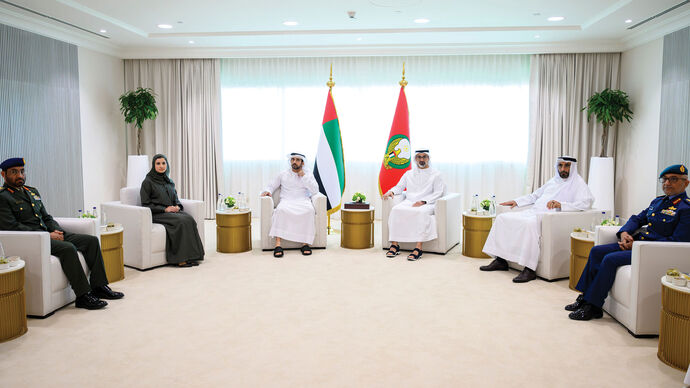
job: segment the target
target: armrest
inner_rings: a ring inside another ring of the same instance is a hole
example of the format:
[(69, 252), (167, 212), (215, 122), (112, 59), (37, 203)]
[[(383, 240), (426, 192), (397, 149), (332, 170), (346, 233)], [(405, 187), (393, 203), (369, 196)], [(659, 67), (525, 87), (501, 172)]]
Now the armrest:
[(261, 196), (260, 199), (261, 218), (263, 219), (265, 214), (266, 215), (271, 216), (274, 208), (274, 202), (272, 197), (265, 196)]
[(437, 232), (441, 250), (447, 251), (453, 245), (460, 240), (460, 228), (462, 223), (461, 219), (462, 209), (462, 195), (458, 193), (448, 193), (436, 201), (434, 210), (437, 221)]
[(614, 243), (618, 241), (617, 233), (621, 226), (604, 226), (598, 225), (595, 229), (595, 245), (601, 245)]
[(496, 215), (509, 212), (517, 212), (532, 208), (533, 206), (532, 204), (520, 207), (516, 206), (517, 207), (512, 208), (509, 206), (502, 206), (498, 204), (496, 204)]
[(55, 219), (64, 230), (68, 232), (79, 234), (85, 234), (95, 236), (99, 236), (99, 229), (97, 223), (97, 219), (89, 218), (68, 218), (56, 217)]
[(44, 301), (49, 301), (51, 292), (50, 281), (50, 238), (48, 232), (0, 231), (0, 243), (2, 243), (6, 256), (18, 255), (25, 261), (25, 274), (26, 284), (25, 289), (27, 310), (27, 314), (38, 315), (43, 315), (49, 312), (45, 311)]
[(188, 214), (196, 220), (204, 220), (204, 202), (199, 200), (181, 199), (179, 200), (183, 207), (183, 212)]
[(119, 201), (103, 203), (101, 206), (102, 212), (106, 214), (107, 220), (114, 223), (121, 223), (124, 229), (123, 240), (124, 259), (125, 264), (134, 263), (140, 261), (134, 259), (150, 257), (151, 251), (151, 241), (152, 219), (150, 208), (123, 204)]
[(326, 211), (327, 207), (327, 200), (326, 196), (319, 192), (311, 197), (311, 200), (314, 207), (316, 213), (319, 213), (321, 209), (324, 213)]
[(683, 272), (690, 272), (690, 243), (684, 242), (667, 242), (635, 241), (632, 248), (631, 263), (631, 304), (636, 313), (636, 322), (641, 332), (654, 331), (658, 327), (661, 308), (661, 293), (660, 278), (670, 268), (676, 268)]

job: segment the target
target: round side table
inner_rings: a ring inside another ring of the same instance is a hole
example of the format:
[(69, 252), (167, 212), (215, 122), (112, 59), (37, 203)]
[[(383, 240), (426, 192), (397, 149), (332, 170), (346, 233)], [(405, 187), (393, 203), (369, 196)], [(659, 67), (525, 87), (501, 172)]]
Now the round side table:
[(361, 249), (372, 248), (374, 245), (374, 209), (372, 205), (369, 209), (341, 209), (341, 247), (352, 249)]
[(107, 277), (109, 284), (124, 279), (123, 246), (123, 228), (121, 224), (113, 224), (115, 225), (110, 227), (106, 226), (100, 226), (101, 245), (101, 249)]
[(665, 276), (661, 278), (662, 296), (662, 306), (659, 337), (658, 351), (657, 355), (660, 360), (666, 364), (682, 371), (686, 371), (690, 362), (690, 288), (678, 286), (666, 281)]
[(223, 253), (236, 253), (249, 251), (252, 249), (251, 232), (251, 210), (246, 210), (242, 211), (216, 211), (217, 237), (217, 251)]
[(587, 232), (572, 232), (570, 236), (571, 238), (571, 252), (569, 278), (569, 289), (577, 291), (574, 286), (576, 286), (587, 263), (590, 251), (594, 245), (594, 237), (593, 233)]
[(482, 252), (483, 247), (487, 239), (492, 226), (495, 215), (485, 215), (471, 214), (468, 212), (463, 212), (462, 220), (463, 226), (463, 232), (462, 255), (475, 258), (491, 258)]
[(23, 260), (18, 260), (18, 265), (0, 270), (0, 343), (14, 339), (26, 333), (28, 329), (27, 325), (24, 286), (24, 281), (25, 277), (24, 268), (25, 264)]

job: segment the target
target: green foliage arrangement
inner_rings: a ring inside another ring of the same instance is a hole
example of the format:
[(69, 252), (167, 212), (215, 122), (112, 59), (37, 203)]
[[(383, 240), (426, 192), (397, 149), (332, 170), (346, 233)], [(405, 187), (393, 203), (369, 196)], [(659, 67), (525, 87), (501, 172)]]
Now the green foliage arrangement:
[(366, 201), (366, 195), (362, 193), (358, 192), (357, 192), (353, 194), (352, 201), (355, 202), (361, 203), (365, 201)]
[(121, 106), (121, 111), (125, 118), (125, 122), (136, 126), (137, 130), (137, 153), (141, 155), (141, 132), (143, 124), (145, 120), (153, 120), (157, 117), (158, 111), (156, 105), (155, 96), (151, 88), (140, 88), (126, 93), (120, 96), (119, 99)]
[(492, 202), (488, 199), (486, 199), (481, 201), (480, 205), (485, 211), (489, 211), (491, 203)]
[(79, 215), (79, 218), (90, 218), (94, 219), (97, 218), (96, 215), (95, 215), (88, 211), (85, 211)]
[(588, 122), (593, 114), (597, 121), (603, 125), (602, 140), (601, 144), (602, 148), (600, 156), (605, 158), (608, 140), (608, 129), (615, 124), (624, 120), (631, 121), (633, 112), (629, 108), (629, 98), (627, 94), (620, 90), (614, 90), (607, 88), (602, 91), (593, 95), (588, 99), (587, 104), (582, 110), (586, 110)]
[(232, 208), (235, 206), (236, 202), (235, 198), (231, 196), (229, 196), (224, 199), (224, 202), (228, 208)]

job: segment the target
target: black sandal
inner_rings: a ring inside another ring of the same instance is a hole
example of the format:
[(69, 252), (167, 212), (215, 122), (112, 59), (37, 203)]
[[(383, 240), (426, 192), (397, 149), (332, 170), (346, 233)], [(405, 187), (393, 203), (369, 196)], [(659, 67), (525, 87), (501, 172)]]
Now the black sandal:
[[(408, 257), (407, 260), (410, 261), (415, 261), (421, 258), (423, 252), (421, 249), (417, 248), (416, 247)], [(415, 252), (418, 252), (418, 254), (415, 254)]]
[(307, 245), (303, 245), (300, 249), (301, 253), (305, 256), (311, 255), (312, 253), (312, 252), (311, 248)]
[(284, 253), (282, 247), (278, 246), (276, 246), (273, 251), (273, 256), (277, 258), (283, 257)]
[(400, 250), (400, 247), (401, 246), (392, 244), (389, 249), (387, 253), (386, 252), (386, 257), (391, 258), (393, 258), (399, 254)]

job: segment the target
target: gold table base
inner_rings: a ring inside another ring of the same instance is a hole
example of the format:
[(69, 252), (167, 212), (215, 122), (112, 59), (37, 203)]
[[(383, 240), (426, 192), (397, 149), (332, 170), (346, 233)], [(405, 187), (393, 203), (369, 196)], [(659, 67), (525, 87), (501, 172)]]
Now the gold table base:
[(24, 268), (0, 274), (0, 343), (14, 339), (26, 333), (28, 329), (27, 326), (25, 301), (24, 286)]
[(101, 250), (105, 267), (106, 275), (109, 283), (113, 283), (124, 279), (123, 246), (123, 231), (115, 233), (101, 235)]
[(236, 253), (249, 251), (252, 249), (251, 232), (251, 212), (234, 214), (230, 213), (223, 214), (219, 213), (216, 214), (217, 234), (217, 251), (223, 253)]
[(352, 249), (365, 249), (374, 247), (374, 209), (367, 210), (349, 211), (341, 208), (341, 247)]
[(569, 278), (569, 289), (577, 291), (575, 288), (587, 263), (590, 251), (594, 245), (594, 241), (585, 241), (571, 236), (571, 252)]
[(657, 357), (666, 364), (682, 371), (686, 371), (690, 362), (690, 292), (682, 292), (662, 284), (662, 306), (658, 350)]
[(463, 214), (462, 218), (463, 228), (463, 232), (462, 255), (469, 257), (481, 259), (490, 258), (490, 257), (482, 252), (484, 244), (485, 244), (492, 226), (493, 224), (493, 217), (474, 217)]

